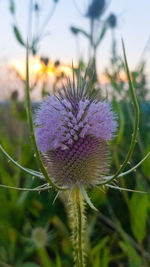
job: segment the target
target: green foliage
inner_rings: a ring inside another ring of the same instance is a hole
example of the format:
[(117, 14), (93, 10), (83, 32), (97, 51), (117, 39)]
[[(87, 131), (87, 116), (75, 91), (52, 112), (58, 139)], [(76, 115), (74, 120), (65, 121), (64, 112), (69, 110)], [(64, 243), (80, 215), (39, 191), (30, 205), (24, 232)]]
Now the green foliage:
[(108, 246), (107, 246), (109, 241), (109, 237), (108, 236), (104, 238), (92, 249), (91, 254), (93, 258), (93, 267), (103, 267), (103, 266), (107, 267), (109, 263), (109, 251)]
[(101, 262), (99, 266), (106, 267), (108, 267), (110, 262), (109, 252), (109, 248), (107, 246), (103, 251)]
[(25, 46), (25, 44), (23, 40), (22, 36), (17, 26), (13, 25), (13, 28), (15, 36), (18, 42), (23, 46)]
[(105, 22), (102, 27), (100, 34), (95, 44), (95, 48), (97, 48), (103, 39), (105, 35), (107, 28), (107, 22)]
[(134, 193), (133, 194), (130, 201), (130, 208), (131, 224), (131, 228), (134, 235), (140, 244), (141, 243), (145, 237), (147, 231), (146, 230), (148, 215), (149, 201), (149, 197), (146, 195), (141, 195)]
[(84, 35), (85, 37), (90, 38), (90, 36), (85, 30), (75, 27), (71, 26), (73, 27), (70, 28), (73, 34), (77, 34), (80, 33)]
[[(71, 243), (69, 239), (70, 231), (69, 227), (66, 221), (66, 207), (62, 204), (67, 202), (61, 196), (61, 201), (57, 200), (53, 206), (52, 203), (56, 193), (52, 192), (50, 193), (44, 192), (39, 195), (38, 193), (21, 193), (16, 191), (1, 189), (0, 200), (0, 260), (15, 267), (19, 267), (30, 262), (38, 266), (44, 265), (43, 259), (49, 257), (52, 266), (64, 266), (68, 267), (72, 266), (72, 262), (71, 258), (72, 250)], [(136, 247), (130, 240), (124, 238), (124, 234), (118, 234), (119, 232), (111, 232), (113, 227), (106, 222), (99, 220), (98, 214), (89, 209), (87, 210), (88, 220), (88, 228), (91, 235), (91, 244), (87, 240), (88, 258), (87, 265), (96, 267), (122, 263), (131, 264), (128, 266), (142, 266), (143, 256), (137, 246), (144, 246), (143, 250), (148, 250), (147, 243), (149, 239), (148, 230), (146, 226), (149, 219), (149, 197), (146, 195), (141, 195), (134, 193), (128, 196), (129, 200), (129, 210), (124, 201), (124, 195), (114, 191), (110, 191), (104, 193), (95, 188), (90, 193), (90, 197), (96, 207), (107, 217), (115, 222), (114, 217), (108, 214), (107, 207), (107, 200), (109, 200), (110, 205), (119, 220), (124, 232), (130, 233), (131, 237), (136, 239)], [(14, 110), (14, 104), (7, 107), (1, 106), (0, 118), (2, 123), (0, 126), (1, 136), (1, 141), (7, 152), (20, 162), (24, 167), (38, 170), (33, 154), (32, 148), (28, 138), (28, 133), (25, 121), (21, 119), (24, 112), (24, 107)], [(0, 153), (0, 160), (4, 163), (0, 165), (0, 179), (2, 183), (14, 186), (34, 187), (40, 185), (37, 179), (32, 180), (30, 174), (25, 174), (11, 164)], [(126, 106), (123, 102), (118, 104), (114, 102), (114, 106), (118, 114), (122, 113), (124, 115), (123, 128), (119, 138), (119, 149), (115, 152), (121, 160), (128, 148), (128, 140), (130, 137), (132, 126)], [(137, 144), (132, 164), (136, 164), (144, 155), (149, 146), (149, 126), (145, 124), (148, 118), (143, 108), (142, 116), (146, 118), (146, 121), (141, 122), (140, 132), (145, 148), (140, 156), (139, 147)], [(32, 231), (38, 227), (43, 227), (49, 237), (49, 233), (52, 229), (52, 239), (48, 239), (46, 246), (42, 255), (40, 251), (35, 247), (32, 238)], [(140, 174), (137, 175), (137, 179), (141, 181), (140, 189), (144, 187), (143, 182), (148, 182), (149, 170), (148, 168), (144, 167), (144, 176), (142, 172), (143, 167), (139, 170)], [(136, 181), (135, 176), (124, 177), (128, 188), (133, 188)], [(112, 161), (113, 167), (112, 173), (117, 167), (115, 161)], [(116, 149), (116, 145), (112, 143), (112, 153)], [(147, 166), (149, 159), (143, 163)], [(144, 133), (143, 132), (143, 127), (147, 127)], [(148, 190), (149, 186), (148, 184), (145, 190)], [(121, 111), (119, 112), (118, 106), (120, 106)], [(12, 117), (12, 110), (15, 117)], [(120, 252), (120, 247), (124, 253)], [(117, 225), (115, 229), (119, 229)], [(132, 229), (133, 235), (131, 234)]]
[[(29, 0), (29, 3), (30, 7), (28, 13), (29, 17), (29, 21), (27, 21), (27, 25), (28, 30), (26, 33), (25, 41), (24, 39), (21, 32), (22, 32), (20, 23), (17, 19), (17, 11), (16, 13), (17, 8), (17, 4), (18, 3), (13, 0), (9, 0), (9, 10), (13, 20), (13, 28), (14, 36), (20, 45), (25, 47), (26, 49), (26, 40), (28, 37), (29, 43), (29, 49), (32, 53), (32, 55), (36, 55), (38, 51), (40, 41), (42, 40), (45, 29), (49, 23), (49, 22), (52, 17), (56, 7), (59, 0), (55, 0), (51, 1), (53, 2), (51, 9), (48, 0), (46, 4), (35, 3), (31, 0)], [(43, 19), (44, 18), (40, 19), (41, 13), (41, 7), (43, 8), (47, 3), (47, 8), (48, 12), (47, 16)], [(34, 24), (37, 24), (37, 21), (39, 21), (41, 25), (37, 25), (41, 27), (34, 27)]]
[(12, 15), (16, 14), (15, 13), (15, 5), (14, 0), (9, 0), (9, 8)]
[(129, 267), (141, 267), (142, 265), (142, 260), (141, 258), (133, 247), (129, 242), (120, 242), (120, 246), (122, 249), (127, 255), (129, 259)]

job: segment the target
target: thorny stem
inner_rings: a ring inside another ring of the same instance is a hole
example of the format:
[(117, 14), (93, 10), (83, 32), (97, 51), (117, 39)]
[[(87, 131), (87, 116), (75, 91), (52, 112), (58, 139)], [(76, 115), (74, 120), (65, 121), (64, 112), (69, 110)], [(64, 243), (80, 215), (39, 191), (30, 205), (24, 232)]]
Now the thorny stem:
[[(143, 146), (140, 134), (138, 132), (138, 137), (137, 135), (138, 141), (138, 145), (141, 152), (143, 155), (143, 149), (144, 151)], [(132, 123), (134, 126), (134, 118), (131, 110), (129, 105), (127, 104), (129, 103), (126, 103), (128, 114), (129, 112), (129, 116)]]
[(75, 266), (78, 267), (84, 267), (85, 265), (85, 238), (84, 233), (85, 235), (85, 221), (86, 223), (84, 211), (85, 211), (85, 206), (83, 197), (81, 192), (79, 188), (77, 187), (75, 187), (72, 192), (71, 194), (69, 211), (69, 215), (71, 220), (72, 232), (72, 238), (74, 253), (74, 258)]

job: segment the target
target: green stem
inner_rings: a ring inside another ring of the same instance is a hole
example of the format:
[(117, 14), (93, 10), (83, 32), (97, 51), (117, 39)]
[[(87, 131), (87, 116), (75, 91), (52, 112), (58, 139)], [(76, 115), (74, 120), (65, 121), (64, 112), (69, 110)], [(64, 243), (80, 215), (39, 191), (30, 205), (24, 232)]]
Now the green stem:
[(79, 188), (77, 187), (75, 187), (72, 192), (70, 202), (70, 206), (69, 213), (71, 221), (72, 231), (72, 237), (74, 253), (74, 258), (75, 266), (78, 267), (84, 267), (85, 265), (85, 235), (84, 237), (85, 231), (85, 221), (86, 223), (85, 217), (85, 213), (84, 215), (85, 210), (85, 206), (83, 197), (81, 192)]

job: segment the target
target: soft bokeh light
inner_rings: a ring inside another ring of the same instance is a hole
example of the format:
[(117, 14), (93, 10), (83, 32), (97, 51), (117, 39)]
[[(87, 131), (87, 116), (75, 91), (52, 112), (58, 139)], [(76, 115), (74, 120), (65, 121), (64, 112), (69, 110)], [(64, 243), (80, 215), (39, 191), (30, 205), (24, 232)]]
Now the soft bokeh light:
[[(37, 56), (33, 57), (31, 57), (29, 67), (29, 71), (31, 80), (35, 79), (35, 77), (40, 76), (41, 76), (44, 74), (48, 75), (47, 76), (47, 80), (50, 77), (59, 76), (63, 73), (70, 76), (72, 72), (71, 67), (70, 65), (60, 64), (59, 63), (56, 67), (56, 64), (52, 62), (48, 62), (48, 64), (45, 64), (42, 59), (41, 59)], [(26, 74), (26, 65), (25, 61), (19, 60), (13, 60), (11, 64), (10, 64), (13, 69), (17, 71), (17, 72), (23, 80), (25, 80)]]
[[(99, 75), (98, 78), (99, 82), (103, 85), (111, 84), (110, 83), (110, 79), (107, 74), (108, 73), (103, 73)], [(119, 83), (119, 81), (126, 82), (127, 82), (128, 78), (127, 80), (127, 75), (125, 71), (123, 70), (122, 70), (118, 73), (117, 74), (117, 79)]]

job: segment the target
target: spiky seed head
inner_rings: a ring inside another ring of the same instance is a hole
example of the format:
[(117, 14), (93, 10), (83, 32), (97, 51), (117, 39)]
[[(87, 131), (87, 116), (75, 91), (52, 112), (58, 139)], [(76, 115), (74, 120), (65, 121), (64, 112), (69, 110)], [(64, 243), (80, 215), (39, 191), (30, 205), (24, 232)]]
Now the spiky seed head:
[(107, 1), (105, 0), (92, 0), (90, 4), (89, 5), (86, 15), (89, 18), (93, 19), (97, 19), (104, 13), (106, 6)]
[(117, 16), (116, 15), (112, 13), (113, 14), (110, 14), (107, 20), (110, 27), (111, 28), (113, 29), (114, 28), (117, 26)]
[(83, 80), (79, 74), (77, 86), (74, 81), (72, 85), (69, 79), (66, 87), (65, 85), (58, 94), (49, 96), (47, 100), (42, 103), (35, 117), (37, 145), (42, 154), (43, 160), (49, 174), (56, 183), (60, 185), (66, 185), (71, 186), (77, 184), (81, 184), (89, 186), (95, 184), (102, 179), (108, 170), (109, 160), (108, 141), (112, 139), (116, 130), (117, 125), (115, 116), (111, 109), (111, 105), (105, 101), (100, 101), (94, 89), (89, 89), (91, 88), (90, 84), (86, 82), (86, 76)]

